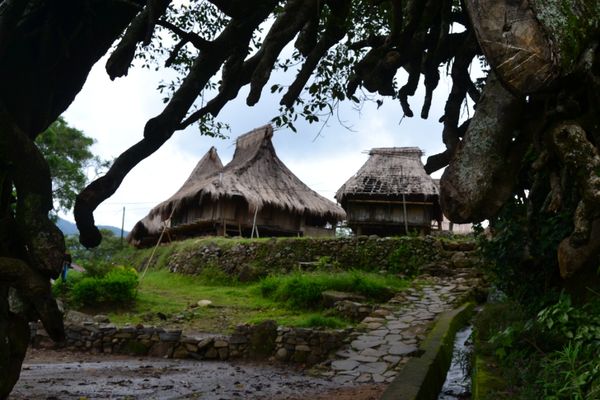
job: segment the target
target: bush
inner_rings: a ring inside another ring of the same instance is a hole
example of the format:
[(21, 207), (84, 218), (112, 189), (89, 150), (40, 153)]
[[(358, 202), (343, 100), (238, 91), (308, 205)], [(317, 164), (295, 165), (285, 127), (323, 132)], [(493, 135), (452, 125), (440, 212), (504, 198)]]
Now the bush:
[(527, 309), (512, 302), (488, 306), (478, 317), (475, 325), (477, 336), (477, 351), (485, 355), (495, 356), (501, 369), (500, 373), (515, 394), (512, 398), (577, 399), (598, 399), (600, 394), (600, 318), (600, 297), (582, 306), (573, 305), (569, 296), (562, 293), (555, 302), (529, 317), (523, 311)]
[(334, 290), (361, 294), (372, 300), (379, 301), (387, 301), (393, 294), (394, 289), (399, 289), (406, 286), (406, 281), (393, 277), (385, 277), (371, 273), (367, 273), (359, 271), (346, 272), (333, 274), (321, 272), (305, 273), (296, 272), (288, 275), (274, 276), (269, 276), (260, 280), (259, 287), (262, 295), (280, 302), (287, 303), (291, 308), (304, 309), (315, 309), (321, 307), (321, 292), (328, 290)]
[(423, 266), (424, 260), (416, 252), (415, 245), (413, 242), (407, 241), (402, 241), (394, 251), (388, 256), (388, 272), (400, 274), (410, 277), (416, 276), (419, 272), (420, 266)]
[(131, 302), (136, 298), (136, 290), (138, 283), (138, 277), (136, 271), (130, 268), (116, 267), (103, 276), (99, 277), (89, 276), (74, 284), (70, 292), (70, 300), (77, 305), (86, 306), (96, 306), (110, 304), (123, 304)]
[(298, 326), (311, 328), (314, 327), (329, 328), (334, 329), (343, 328), (349, 325), (341, 319), (336, 317), (325, 316), (314, 314), (307, 317), (307, 318), (298, 323)]

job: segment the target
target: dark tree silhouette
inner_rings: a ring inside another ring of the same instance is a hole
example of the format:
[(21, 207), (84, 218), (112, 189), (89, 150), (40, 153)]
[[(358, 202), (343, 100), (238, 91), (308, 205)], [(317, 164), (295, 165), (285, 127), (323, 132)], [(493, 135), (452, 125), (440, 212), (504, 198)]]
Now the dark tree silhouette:
[[(176, 7), (168, 0), (0, 0), (0, 239), (0, 371), (0, 399), (7, 396), (17, 379), (27, 343), (27, 321), (40, 318), (53, 339), (63, 339), (62, 318), (49, 291), (49, 280), (60, 272), (65, 239), (47, 217), (52, 205), (49, 167), (32, 141), (71, 104), (95, 62), (119, 39), (105, 67), (111, 79), (126, 75), (136, 54), (150, 61), (165, 53), (167, 64), (181, 73), (181, 78), (170, 86), (168, 102), (162, 112), (148, 121), (141, 140), (118, 157), (106, 175), (91, 183), (76, 199), (75, 214), (82, 245), (96, 247), (102, 238), (92, 219), (95, 207), (115, 192), (129, 171), (163, 145), (175, 132), (197, 122), (205, 131), (225, 104), (236, 97), (241, 87), (249, 85), (248, 105), (257, 104), (273, 70), (301, 63), (290, 86), (273, 86), (271, 90), (283, 93), (281, 123), (291, 123), (293, 113), (314, 121), (319, 110), (330, 110), (342, 99), (359, 100), (361, 89), (398, 99), (403, 115), (414, 116), (409, 101), (423, 75), (426, 94), (420, 116), (426, 119), (442, 65), (447, 65), (453, 85), (446, 102), (442, 138), (447, 151), (429, 158), (426, 168), (431, 172), (447, 166), (442, 178), (442, 205), (446, 215), (458, 223), (496, 217), (503, 205), (517, 193), (528, 204), (532, 238), (541, 215), (565, 213), (574, 227), (557, 249), (561, 273), (566, 278), (585, 266), (600, 253), (600, 136), (599, 125), (600, 67), (598, 53), (600, 5), (596, 0), (453, 1), (449, 0), (207, 0)], [(484, 57), (492, 70), (484, 87), (471, 81), (468, 66)], [(473, 118), (459, 125), (461, 106), (468, 95), (477, 104)], [(291, 42), (296, 50), (289, 60), (281, 59), (282, 49)], [(408, 71), (408, 82), (397, 82), (399, 68)], [(198, 97), (215, 95), (194, 110)], [(176, 40), (166, 49), (165, 34)]]

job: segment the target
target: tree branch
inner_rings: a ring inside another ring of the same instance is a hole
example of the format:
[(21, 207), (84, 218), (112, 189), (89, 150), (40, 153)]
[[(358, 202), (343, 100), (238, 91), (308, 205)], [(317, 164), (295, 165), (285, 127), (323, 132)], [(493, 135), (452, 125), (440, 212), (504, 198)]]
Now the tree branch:
[(197, 34), (192, 32), (188, 32), (169, 22), (165, 20), (159, 20), (156, 24), (166, 28), (170, 30), (179, 36), (184, 44), (188, 42), (195, 46), (199, 50), (205, 50), (211, 46), (211, 42), (203, 38)]
[(281, 51), (294, 37), (302, 28), (318, 11), (318, 1), (312, 0), (291, 0), (286, 3), (282, 12), (277, 18), (270, 29), (261, 47), (257, 53), (259, 60), (253, 73), (250, 84), (250, 91), (245, 102), (250, 106), (254, 105), (259, 101), (263, 87), (267, 83), (274, 65)]
[(3, 57), (5, 49), (12, 39), (13, 33), (18, 22), (29, 2), (29, 0), (5, 0), (0, 3), (0, 59)]
[(112, 81), (118, 77), (126, 76), (135, 55), (136, 47), (139, 42), (143, 42), (144, 46), (148, 44), (155, 25), (157, 21), (165, 12), (171, 0), (152, 0), (134, 19), (126, 31), (123, 37), (107, 61), (106, 66), (106, 70)]
[(94, 224), (93, 212), (99, 204), (115, 192), (128, 172), (140, 162), (161, 147), (179, 127), (185, 115), (212, 76), (218, 72), (222, 63), (226, 60), (233, 50), (232, 43), (247, 42), (251, 39), (253, 32), (268, 16), (278, 1), (275, 0), (261, 2), (261, 7), (256, 9), (239, 20), (233, 19), (222, 32), (213, 42), (214, 46), (199, 54), (192, 66), (190, 71), (161, 114), (149, 120), (144, 128), (144, 139), (134, 145), (119, 156), (105, 176), (94, 181), (83, 190), (77, 198), (74, 210), (74, 214), (80, 234), (80, 242), (87, 247), (95, 247), (100, 243), (102, 238), (100, 233)]
[(56, 341), (60, 341), (64, 340), (64, 329), (62, 315), (52, 295), (50, 283), (48, 279), (44, 277), (38, 272), (23, 261), (18, 259), (6, 257), (0, 257), (0, 282), (15, 287), (23, 297), (33, 304), (47, 332), (52, 339)]
[(51, 181), (49, 168), (41, 153), (29, 137), (16, 126), (8, 114), (0, 106), (0, 147), (1, 159), (7, 160), (12, 163), (12, 177), (17, 195), (16, 221), (19, 238), (26, 244), (33, 263), (43, 274), (49, 277), (57, 277), (60, 272), (65, 248), (63, 235), (57, 227), (48, 218), (48, 213), (53, 208)]
[(347, 0), (343, 0), (336, 2), (331, 2), (331, 10), (326, 25), (325, 31), (319, 41), (308, 55), (297, 76), (293, 83), (292, 83), (279, 104), (291, 107), (300, 94), (319, 62), (329, 49), (343, 38), (345, 34), (344, 26), (350, 12), (351, 1)]

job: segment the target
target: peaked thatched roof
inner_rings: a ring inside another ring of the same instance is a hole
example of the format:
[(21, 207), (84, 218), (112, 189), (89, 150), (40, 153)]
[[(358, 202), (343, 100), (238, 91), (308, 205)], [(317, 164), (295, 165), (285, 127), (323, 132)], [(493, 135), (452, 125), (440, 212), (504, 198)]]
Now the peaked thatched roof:
[(373, 148), (369, 153), (370, 157), (354, 176), (349, 179), (337, 192), (335, 197), (341, 204), (347, 196), (357, 195), (362, 197), (369, 196), (389, 197), (405, 195), (438, 195), (438, 189), (431, 178), (425, 171), (421, 159), (423, 153), (418, 147), (396, 147), (392, 148)]
[[(190, 177), (177, 193), (151, 210), (148, 216), (137, 224), (143, 223), (149, 228), (148, 223), (155, 227), (155, 221), (163, 221), (181, 211), (190, 204), (200, 204), (204, 198), (218, 199), (239, 196), (244, 198), (252, 211), (269, 205), (299, 214), (306, 214), (321, 217), (333, 222), (345, 219), (345, 211), (333, 202), (321, 196), (307, 186), (294, 175), (277, 156), (271, 140), (273, 133), (272, 125), (266, 125), (238, 137), (235, 151), (232, 161), (223, 168), (213, 167), (210, 173), (203, 172), (200, 162)], [(132, 237), (138, 236), (133, 229)]]
[[(171, 214), (171, 208), (173, 204), (183, 201), (188, 195), (189, 191), (193, 189), (196, 183), (202, 181), (202, 179), (222, 169), (223, 165), (218, 155), (215, 147), (211, 147), (207, 153), (200, 159), (190, 175), (178, 191), (168, 199), (160, 203), (150, 211), (148, 215), (136, 223), (129, 235), (127, 239), (143, 236), (149, 233), (154, 233), (158, 232), (162, 229), (163, 221), (167, 220)], [(169, 212), (165, 215), (160, 213), (167, 210)]]

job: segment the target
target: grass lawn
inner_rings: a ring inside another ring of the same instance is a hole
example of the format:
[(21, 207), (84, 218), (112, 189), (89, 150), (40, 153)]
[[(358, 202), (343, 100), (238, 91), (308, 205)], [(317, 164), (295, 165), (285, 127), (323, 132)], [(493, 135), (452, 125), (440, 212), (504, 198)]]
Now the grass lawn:
[[(333, 316), (328, 316), (326, 311), (319, 309), (318, 302), (309, 303), (310, 295), (328, 289), (362, 292), (369, 298), (375, 298), (368, 293), (376, 293), (378, 288), (388, 288), (394, 291), (400, 290), (408, 285), (407, 281), (392, 277), (384, 277), (378, 274), (359, 272), (326, 273), (322, 272), (297, 274), (270, 277), (255, 283), (243, 284), (212, 276), (190, 276), (171, 273), (165, 270), (154, 270), (147, 273), (138, 288), (138, 295), (135, 305), (112, 311), (108, 313), (110, 320), (118, 324), (132, 323), (136, 324), (176, 326), (193, 331), (219, 333), (229, 333), (237, 324), (257, 322), (267, 319), (276, 320), (279, 325), (290, 326), (325, 326), (334, 328), (347, 326), (352, 323)], [(194, 307), (201, 300), (210, 300), (213, 304), (209, 307)], [(300, 298), (281, 295), (290, 291)], [(167, 319), (163, 320), (158, 317), (158, 312), (166, 315)], [(310, 304), (316, 305), (311, 310)]]

